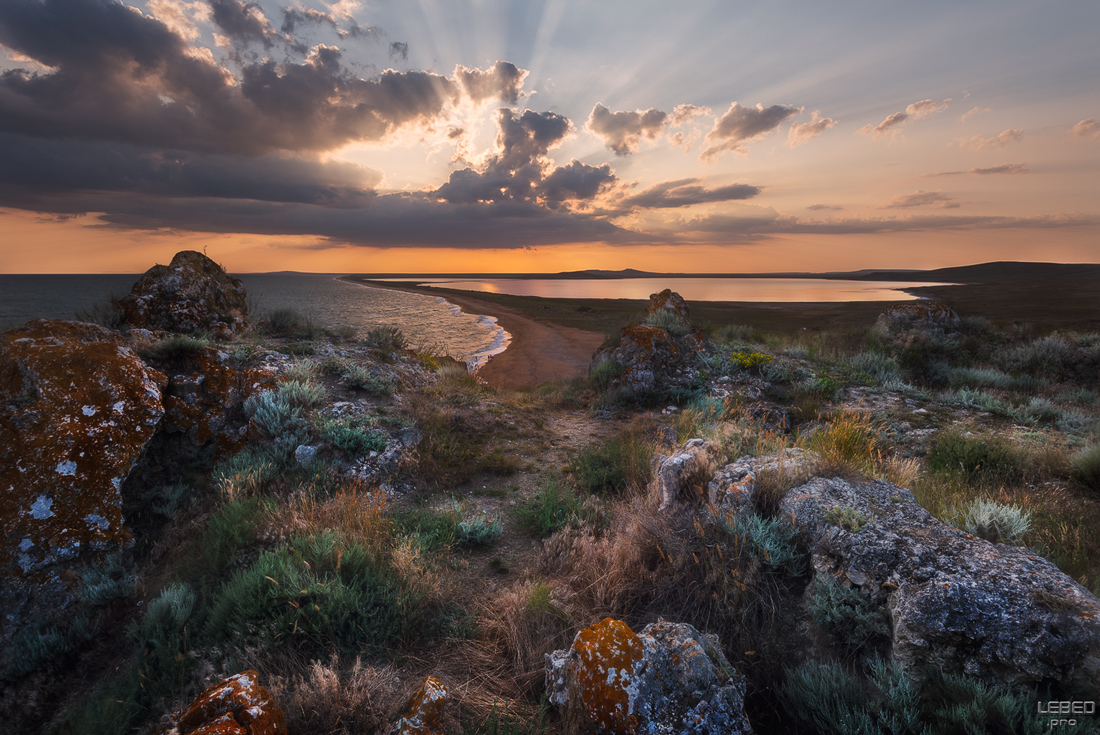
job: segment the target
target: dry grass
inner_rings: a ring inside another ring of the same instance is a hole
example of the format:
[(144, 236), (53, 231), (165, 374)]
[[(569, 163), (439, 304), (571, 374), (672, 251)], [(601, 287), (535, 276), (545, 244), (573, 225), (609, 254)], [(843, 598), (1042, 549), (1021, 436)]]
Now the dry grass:
[(345, 540), (359, 542), (375, 555), (375, 562), (384, 561), (393, 545), (394, 524), (390, 516), (390, 507), (383, 490), (368, 487), (357, 481), (350, 481), (329, 498), (318, 499), (309, 488), (304, 488), (290, 498), (271, 515), (264, 530), (269, 537), (290, 538), (297, 536), (311, 536), (327, 530), (337, 530)]
[(818, 454), (820, 462), (818, 473), (845, 476), (873, 473), (882, 460), (883, 452), (878, 439), (878, 426), (868, 412), (843, 410), (838, 412), (812, 434), (805, 443), (806, 447)]
[(334, 654), (327, 663), (312, 660), (306, 670), (299, 673), (273, 677), (267, 685), (274, 698), (281, 706), (286, 717), (289, 731), (322, 735), (357, 735), (368, 732), (379, 732), (388, 725), (404, 702), (404, 694), (395, 669), (389, 665), (364, 665), (358, 657), (350, 664), (343, 663)]

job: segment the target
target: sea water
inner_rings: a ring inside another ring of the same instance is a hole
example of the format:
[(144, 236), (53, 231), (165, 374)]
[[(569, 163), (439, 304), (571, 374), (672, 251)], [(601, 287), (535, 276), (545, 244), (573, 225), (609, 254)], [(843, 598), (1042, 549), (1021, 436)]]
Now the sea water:
[[(472, 370), (506, 348), (510, 338), (492, 316), (468, 314), (440, 297), (372, 287), (341, 281), (335, 275), (312, 274), (240, 274), (248, 294), (250, 314), (254, 322), (273, 309), (287, 307), (296, 309), (322, 327), (350, 326), (360, 337), (376, 327), (395, 327), (403, 332), (415, 349), (440, 352), (465, 362)], [(6, 329), (39, 317), (71, 319), (112, 295), (121, 296), (129, 292), (138, 275), (100, 274), (96, 275), (0, 275), (0, 329)]]

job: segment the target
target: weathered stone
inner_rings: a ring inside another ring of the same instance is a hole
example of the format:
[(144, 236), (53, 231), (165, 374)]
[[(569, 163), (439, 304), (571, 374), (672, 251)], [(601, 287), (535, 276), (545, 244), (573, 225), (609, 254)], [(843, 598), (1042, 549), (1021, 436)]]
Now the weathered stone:
[(936, 302), (919, 302), (889, 306), (881, 313), (876, 322), (876, 327), (882, 331), (890, 334), (920, 332), (943, 332), (957, 327), (961, 321), (959, 315), (944, 304)]
[(696, 438), (688, 441), (674, 453), (667, 457), (658, 455), (654, 460), (654, 473), (649, 489), (651, 496), (660, 499), (660, 508), (664, 509), (681, 501), (688, 500), (697, 500), (705, 495), (708, 481), (714, 471), (720, 447), (711, 442)]
[(815, 577), (838, 578), (859, 586), (864, 596), (885, 607), (891, 620), (893, 655), (910, 677), (919, 681), (925, 666), (969, 674), (991, 684), (1009, 686), (1054, 682), (1100, 694), (1100, 601), (1046, 560), (1027, 549), (991, 543), (945, 525), (919, 506), (909, 491), (881, 481), (850, 483), (840, 479), (815, 479), (788, 492), (781, 504), (781, 515), (791, 519), (809, 542)]
[(732, 514), (732, 518), (742, 518), (754, 511), (756, 482), (760, 474), (771, 474), (778, 478), (798, 476), (808, 470), (816, 460), (816, 455), (800, 448), (787, 448), (777, 454), (758, 457), (744, 456), (714, 473), (707, 487), (707, 498), (721, 515)]
[(5, 640), (14, 625), (24, 624), (42, 611), (63, 608), (72, 593), (60, 580), (60, 571), (79, 562), (87, 554), (109, 552), (126, 546), (132, 539), (123, 521), (121, 487), (152, 437), (164, 413), (160, 396), (167, 378), (146, 366), (121, 340), (119, 334), (93, 324), (40, 319), (0, 335), (0, 495), (3, 499), (0, 517), (0, 597), (6, 607), (0, 633)]
[(547, 655), (546, 679), (550, 702), (564, 710), (568, 732), (661, 735), (667, 734), (746, 733), (753, 732), (744, 714), (745, 680), (727, 662), (714, 636), (704, 636), (690, 625), (661, 622), (647, 626), (640, 634), (634, 634), (624, 622), (608, 619), (579, 633), (570, 649)]
[(679, 294), (665, 288), (662, 292), (649, 295), (650, 302), (645, 309), (643, 319), (661, 323), (664, 327), (686, 332), (691, 330), (690, 310), (686, 302)]
[(441, 720), (448, 695), (446, 687), (438, 680), (430, 676), (424, 680), (420, 688), (409, 700), (402, 712), (400, 718), (387, 730), (387, 735), (442, 735), (443, 731)]
[(223, 354), (209, 347), (204, 352), (188, 359), (182, 370), (172, 370), (164, 393), (165, 417), (164, 428), (168, 431), (185, 433), (196, 446), (214, 442), (216, 459), (240, 451), (248, 437), (248, 422), (243, 412), (243, 404), (250, 396), (275, 387), (275, 377), (272, 372), (259, 369), (237, 370), (225, 364)]
[(187, 707), (167, 717), (156, 735), (287, 735), (284, 714), (273, 702), (270, 692), (257, 682), (258, 674), (253, 670), (248, 670), (224, 680), (204, 691)]
[(218, 336), (229, 336), (248, 328), (248, 312), (245, 289), (240, 280), (230, 276), (216, 263), (201, 253), (194, 251), (182, 251), (176, 254), (168, 266), (156, 265), (149, 269), (134, 285), (131, 293), (121, 299), (119, 303), (128, 324), (134, 327), (185, 333), (204, 330)]

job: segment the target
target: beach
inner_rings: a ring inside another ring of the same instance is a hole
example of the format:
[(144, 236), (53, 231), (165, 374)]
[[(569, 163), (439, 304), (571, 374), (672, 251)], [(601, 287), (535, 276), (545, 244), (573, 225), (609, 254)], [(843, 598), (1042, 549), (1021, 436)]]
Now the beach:
[(491, 386), (502, 389), (519, 389), (550, 381), (568, 379), (585, 375), (594, 351), (607, 339), (605, 334), (543, 321), (507, 307), (479, 299), (453, 293), (439, 294), (423, 288), (411, 288), (374, 282), (368, 279), (351, 276), (346, 279), (376, 287), (440, 296), (470, 314), (481, 314), (495, 317), (498, 324), (510, 335), (511, 340), (506, 350), (494, 356), (477, 371), (477, 375)]

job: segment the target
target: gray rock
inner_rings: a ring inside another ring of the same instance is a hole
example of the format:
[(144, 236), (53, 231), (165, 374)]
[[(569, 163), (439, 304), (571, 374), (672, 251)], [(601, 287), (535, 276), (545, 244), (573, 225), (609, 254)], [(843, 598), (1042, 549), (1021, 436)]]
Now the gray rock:
[(759, 457), (745, 456), (722, 468), (714, 474), (707, 488), (707, 498), (720, 514), (732, 513), (732, 517), (741, 518), (753, 512), (757, 479), (760, 474), (767, 473), (790, 477), (796, 477), (809, 471), (816, 461), (816, 454), (797, 448), (788, 448), (776, 454)]
[(301, 467), (305, 468), (313, 461), (319, 449), (317, 446), (303, 445), (299, 445), (295, 450), (294, 455), (295, 459)]
[(994, 544), (944, 524), (918, 505), (911, 492), (882, 481), (855, 482), (817, 478), (787, 493), (781, 504), (781, 514), (792, 519), (809, 543), (815, 577), (837, 577), (859, 586), (863, 595), (886, 608), (891, 622), (893, 656), (911, 678), (919, 682), (925, 665), (955, 673), (966, 673), (993, 685), (1014, 686), (1051, 681), (1100, 693), (1100, 601), (1046, 560), (1026, 549)]
[(697, 438), (688, 441), (671, 456), (665, 457), (658, 455), (655, 459), (655, 469), (649, 489), (650, 494), (660, 499), (660, 507), (664, 509), (680, 501), (697, 499), (703, 495), (708, 479), (714, 471), (719, 449), (716, 444)]
[(608, 619), (579, 633), (569, 651), (560, 650), (546, 656), (546, 680), (550, 703), (564, 709), (568, 731), (582, 733), (609, 732), (629, 732), (647, 735), (701, 735), (705, 733), (753, 733), (751, 726), (744, 713), (745, 680), (726, 660), (714, 635), (704, 635), (690, 625), (660, 622), (647, 626), (640, 634), (634, 634), (624, 623)]

